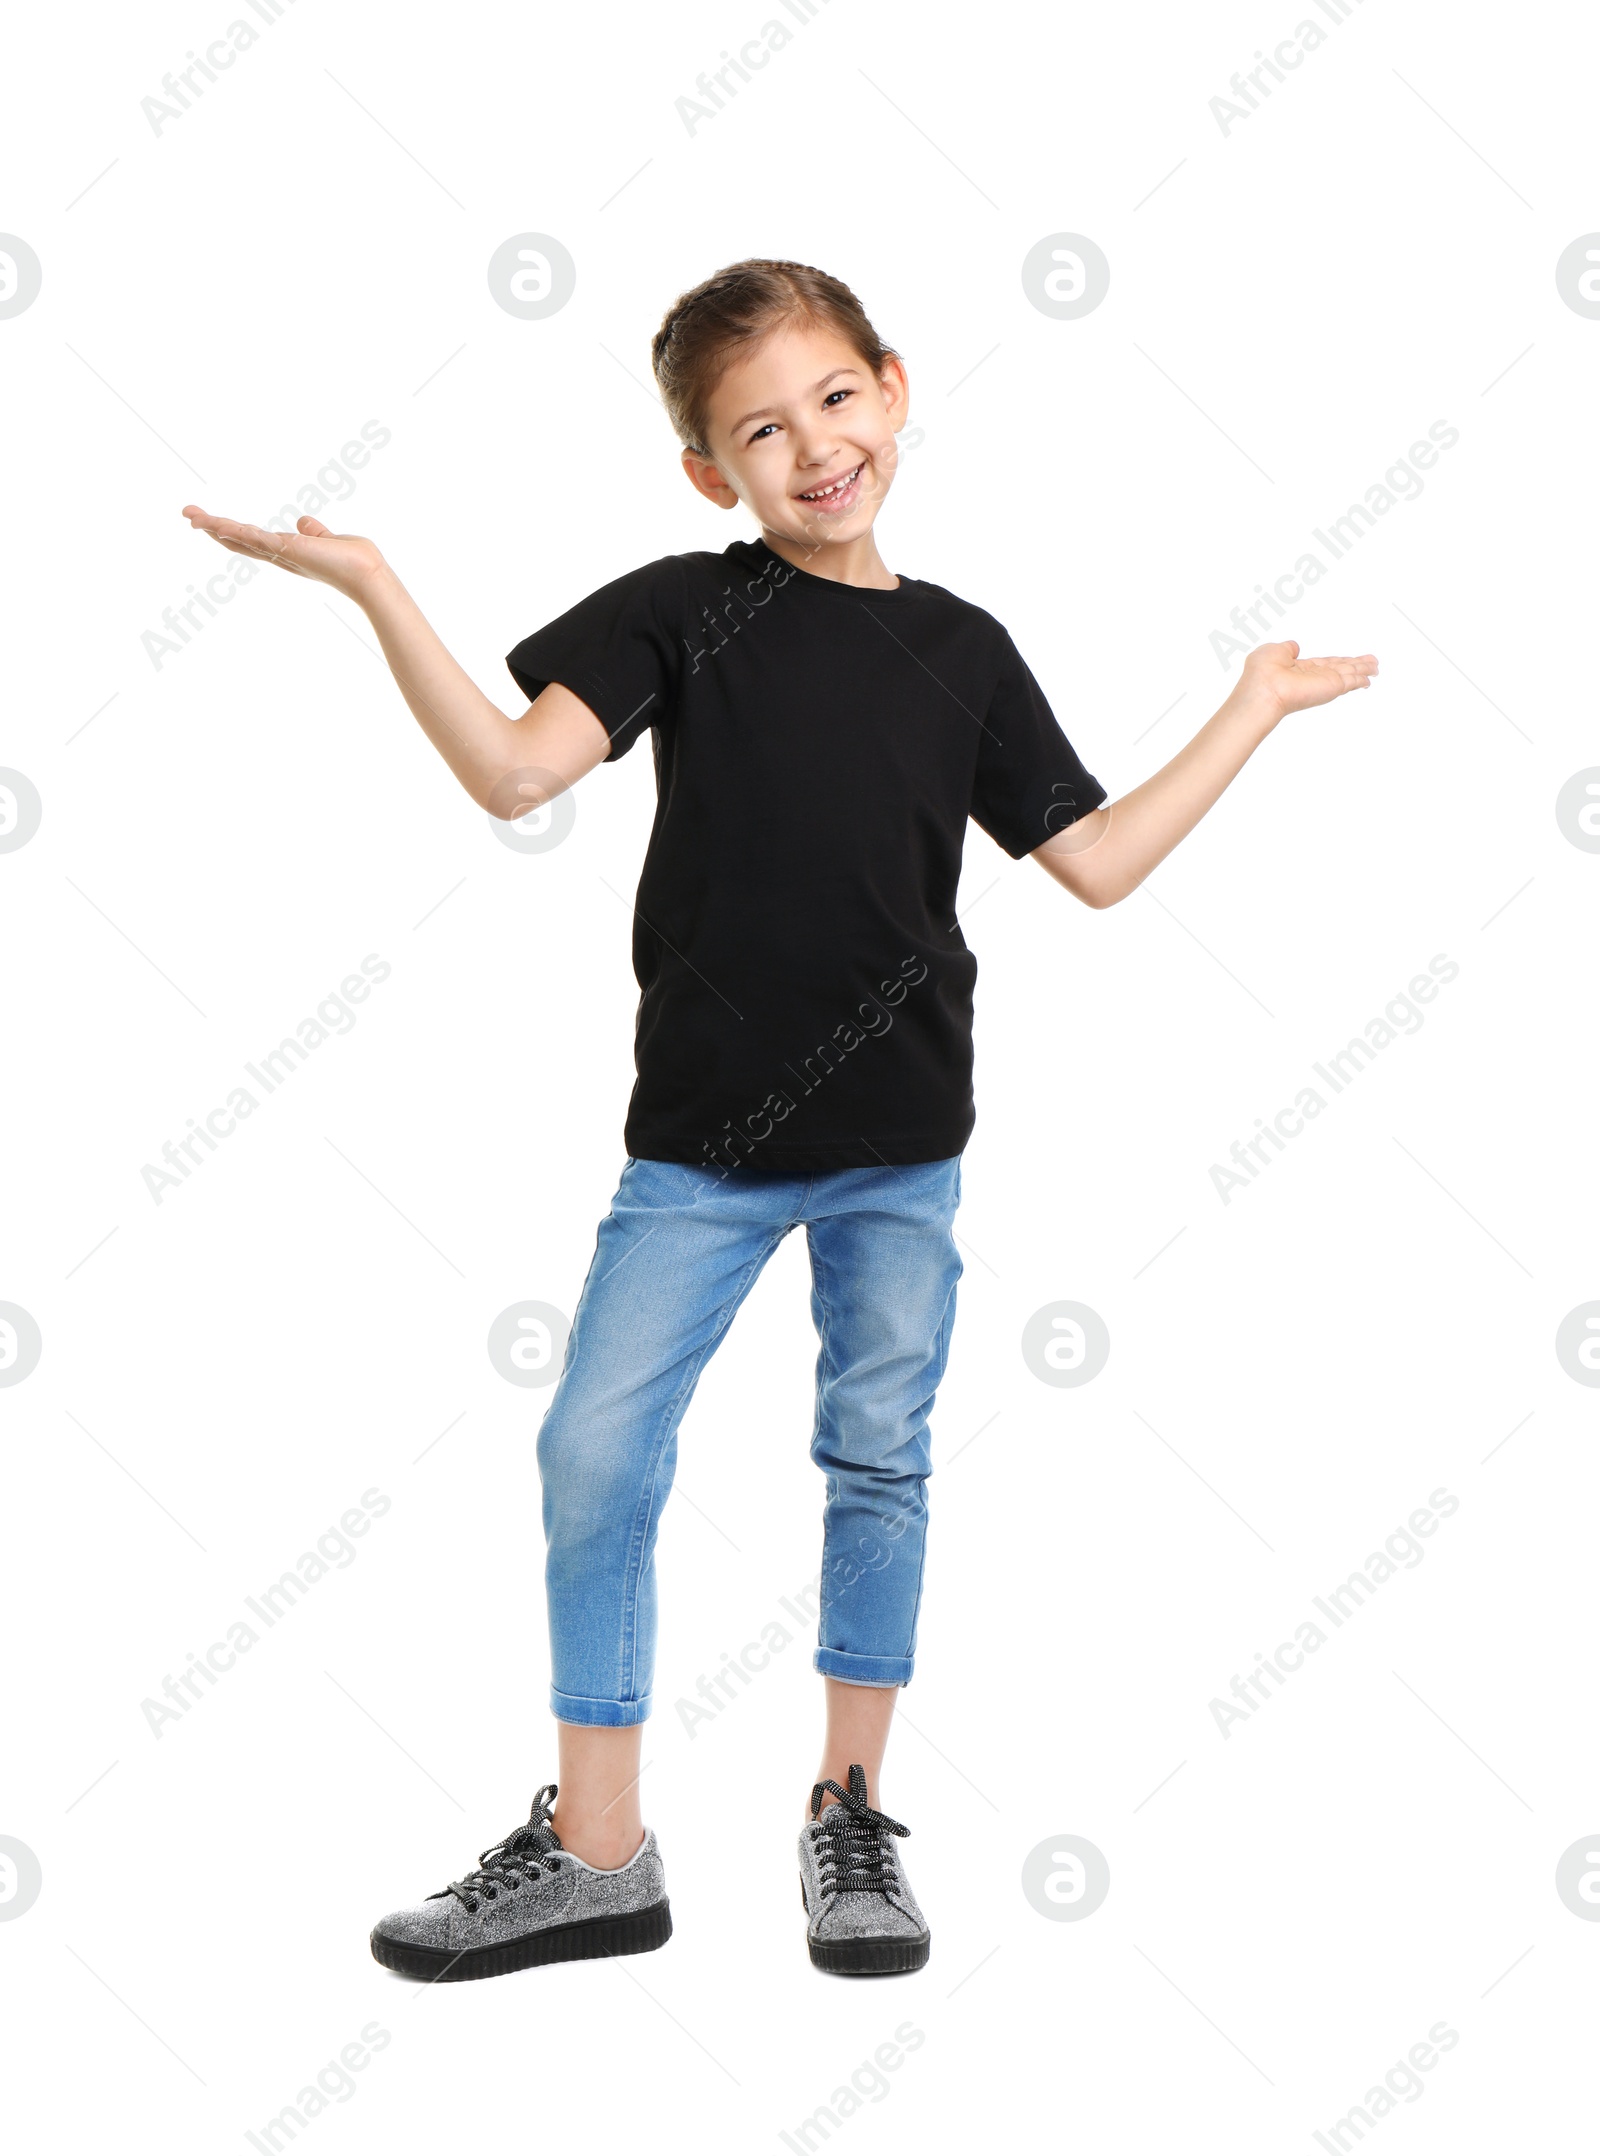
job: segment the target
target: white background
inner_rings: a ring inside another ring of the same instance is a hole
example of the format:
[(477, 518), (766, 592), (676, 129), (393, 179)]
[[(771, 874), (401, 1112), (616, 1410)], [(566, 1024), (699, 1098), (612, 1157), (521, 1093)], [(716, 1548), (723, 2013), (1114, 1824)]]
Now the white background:
[[(1372, 2131), (1383, 2149), (1577, 2145), (1600, 1939), (1555, 1893), (1557, 1858), (1600, 1826), (1593, 1710), (1595, 1395), (1557, 1363), (1556, 1325), (1600, 1290), (1591, 1156), (1595, 857), (1561, 834), (1556, 792), (1600, 757), (1588, 642), (1600, 326), (1561, 302), (1556, 257), (1593, 228), (1593, 26), (1574, 8), (1502, 13), (1370, 0), (1226, 136), (1207, 106), (1312, 4), (934, 13), (836, 0), (693, 135), (674, 106), (778, 5), (416, 11), (302, 0), (158, 136), (139, 102), (246, 8), (196, 2), (18, 21), (0, 223), (37, 250), (43, 293), (0, 331), (6, 409), (8, 706), (0, 758), (40, 790), (42, 829), (0, 864), (10, 1051), (1, 1293), (38, 1322), (42, 1360), (3, 1400), (6, 1752), (0, 1830), (36, 1852), (44, 1891), (0, 1936), (8, 2100), (31, 2146), (238, 2148), (373, 2021), (391, 2040), (294, 2145), (776, 2149), (904, 2022), (924, 2040), (826, 2143), (900, 2150), (1076, 2135), (1096, 2149), (1309, 2147), (1442, 2020), (1460, 2039)], [(909, 365), (918, 442), (877, 528), (886, 560), (996, 611), (1114, 795), (1170, 756), (1228, 689), (1209, 636), (1441, 419), (1460, 440), (1282, 624), (1309, 651), (1378, 651), (1378, 686), (1285, 725), (1148, 889), (1097, 915), (972, 830), (962, 900), (979, 967), (977, 1132), (966, 1157), (961, 1309), (942, 1397), (920, 1662), (883, 1785), (935, 1937), (924, 1974), (852, 1987), (809, 1968), (792, 1849), (821, 1707), (803, 1638), (692, 1739), (672, 1706), (815, 1574), (821, 1486), (806, 1457), (813, 1344), (800, 1239), (777, 1255), (693, 1402), (661, 1548), (663, 1626), (645, 1811), (662, 1836), (678, 1930), (660, 1955), (459, 1986), (412, 1987), (369, 1960), (370, 1923), (460, 1874), (552, 1774), (534, 1434), (548, 1395), (507, 1385), (484, 1351), (492, 1318), (521, 1298), (571, 1309), (621, 1162), (634, 1004), (627, 911), (653, 808), (647, 755), (596, 773), (558, 850), (524, 859), (500, 843), (418, 732), (345, 602), (265, 571), (158, 668), (140, 638), (225, 560), (180, 519), (183, 503), (267, 518), (372, 419), (393, 435), (328, 521), (375, 536), (461, 662), (512, 713), (506, 650), (588, 590), (644, 560), (749, 531), (691, 495), (649, 384), (648, 338), (679, 290), (750, 252), (814, 261), (848, 280)], [(393, 968), (358, 1016), (157, 1206), (140, 1174), (370, 952)], [(140, 1707), (371, 1487), (392, 1508), (297, 1608), (159, 1738)], [(1328, 1110), (1225, 1205), (1209, 1172), (1440, 952), (1460, 974)], [(1225, 1738), (1209, 1707), (1440, 1487), (1460, 1508), (1314, 1659)], [(559, 236), (578, 264), (575, 298), (544, 322), (500, 310), (484, 275), (495, 247), (526, 230)], [(1112, 263), (1106, 303), (1069, 323), (1028, 304), (1022, 257), (1053, 232), (1091, 235)], [(1021, 1359), (1026, 1320), (1062, 1298), (1102, 1314), (1112, 1355), (1090, 1386), (1047, 1387)], [(1087, 1920), (1049, 1922), (1021, 1891), (1027, 1854), (1066, 1833), (1105, 1852), (1112, 1890)]]

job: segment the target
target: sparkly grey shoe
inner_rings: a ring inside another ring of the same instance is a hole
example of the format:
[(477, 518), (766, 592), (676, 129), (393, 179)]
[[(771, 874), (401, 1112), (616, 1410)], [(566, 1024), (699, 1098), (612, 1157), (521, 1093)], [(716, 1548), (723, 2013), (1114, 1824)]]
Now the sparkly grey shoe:
[(597, 1871), (563, 1849), (550, 1820), (557, 1787), (549, 1784), (535, 1795), (528, 1822), (482, 1855), (476, 1869), (418, 1905), (386, 1915), (371, 1933), (371, 1950), (377, 1962), (404, 1975), (450, 1981), (497, 1976), (533, 1965), (647, 1952), (664, 1945), (672, 1929), (661, 1859), (652, 1830), (629, 1863), (613, 1871)]
[[(854, 1764), (849, 1769), (847, 1790), (830, 1780), (813, 1787), (811, 1820), (800, 1834), (799, 1849), (803, 1901), (808, 1917), (807, 1941), (812, 1964), (828, 1972), (854, 1976), (913, 1972), (925, 1966), (930, 1954), (930, 1931), (901, 1868), (892, 1838), (907, 1836), (910, 1830), (867, 1805), (865, 1770)], [(840, 1800), (822, 1811), (824, 1792)]]

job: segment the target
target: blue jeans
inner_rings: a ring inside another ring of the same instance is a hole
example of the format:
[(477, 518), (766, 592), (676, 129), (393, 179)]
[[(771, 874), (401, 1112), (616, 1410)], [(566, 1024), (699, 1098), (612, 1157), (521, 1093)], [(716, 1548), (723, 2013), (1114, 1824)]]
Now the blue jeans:
[[(924, 1562), (929, 1411), (946, 1362), (961, 1264), (950, 1229), (960, 1194), (960, 1156), (928, 1164), (786, 1176), (629, 1159), (605, 1220), (570, 1333), (562, 1375), (537, 1439), (546, 1539), (553, 1712), (563, 1722), (612, 1727), (641, 1723), (650, 1715), (656, 1633), (655, 1541), (675, 1471), (678, 1429), (699, 1377), (766, 1261), (791, 1229), (804, 1224), (811, 1262), (812, 1312), (820, 1343), (811, 1456), (826, 1477), (817, 1670), (852, 1683), (898, 1687), (911, 1679)], [(764, 1403), (751, 1425), (769, 1429), (776, 1417)]]

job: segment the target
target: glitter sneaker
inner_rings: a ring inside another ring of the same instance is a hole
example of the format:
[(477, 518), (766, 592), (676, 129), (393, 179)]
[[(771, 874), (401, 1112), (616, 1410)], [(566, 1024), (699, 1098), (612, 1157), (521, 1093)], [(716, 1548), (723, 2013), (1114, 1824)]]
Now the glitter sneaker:
[(558, 1788), (549, 1784), (535, 1795), (528, 1822), (482, 1855), (477, 1868), (421, 1903), (383, 1917), (371, 1934), (371, 1952), (380, 1964), (407, 1976), (452, 1981), (496, 1976), (534, 1965), (648, 1952), (666, 1944), (672, 1929), (662, 1864), (654, 1833), (647, 1830), (639, 1851), (618, 1870), (597, 1870), (561, 1847), (550, 1816)]
[[(929, 1959), (931, 1934), (901, 1868), (892, 1838), (905, 1838), (910, 1830), (867, 1805), (865, 1770), (854, 1764), (849, 1769), (847, 1790), (830, 1780), (813, 1787), (810, 1819), (799, 1838), (802, 1897), (808, 1918), (807, 1939), (811, 1963), (827, 1972), (845, 1975), (901, 1974), (922, 1968)], [(825, 1792), (840, 1800), (822, 1811)]]

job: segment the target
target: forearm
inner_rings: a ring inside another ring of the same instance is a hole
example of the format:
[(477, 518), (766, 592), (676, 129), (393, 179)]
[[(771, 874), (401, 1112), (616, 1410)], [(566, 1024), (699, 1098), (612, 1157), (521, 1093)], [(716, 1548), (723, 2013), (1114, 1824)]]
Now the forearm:
[(1278, 709), (1241, 681), (1223, 705), (1167, 764), (1125, 796), (1085, 818), (1036, 851), (1035, 857), (1064, 885), (1091, 906), (1103, 908), (1129, 895), (1200, 821), (1278, 722)]
[(385, 564), (362, 589), (359, 600), (374, 630), (398, 687), (423, 730), (471, 797), (483, 807), (497, 779), (526, 759), (526, 749), (516, 721), (500, 710), (477, 686), (449, 652), (393, 571)]
[(332, 534), (312, 515), (299, 518), (297, 532), (287, 534), (216, 516), (191, 503), (183, 512), (192, 525), (228, 551), (272, 564), (282, 571), (328, 585), (364, 609), (396, 681), (422, 729), (475, 802), (501, 820), (513, 820), (565, 790), (609, 755), (611, 742), (604, 723), (589, 705), (559, 681), (547, 681), (521, 717), (512, 720), (484, 695), (446, 649), (373, 542), (360, 536)]

